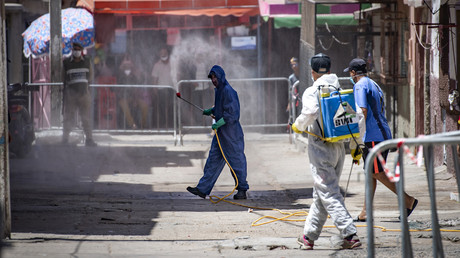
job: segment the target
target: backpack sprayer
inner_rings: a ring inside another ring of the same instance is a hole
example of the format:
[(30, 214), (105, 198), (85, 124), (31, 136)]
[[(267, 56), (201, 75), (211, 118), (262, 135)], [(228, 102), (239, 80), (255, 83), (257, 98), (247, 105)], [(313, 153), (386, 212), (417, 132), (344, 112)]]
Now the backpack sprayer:
[[(355, 137), (360, 137), (359, 130), (359, 119), (355, 110), (354, 111), (355, 103), (353, 89), (342, 90), (333, 86), (328, 86), (335, 89), (335, 91), (323, 93), (321, 91), (321, 85), (318, 88), (318, 100), (320, 108), (321, 118), (320, 126), (323, 138), (328, 142), (336, 142), (340, 140), (349, 138), (356, 143), (356, 146), (360, 146)], [(345, 200), (347, 193), (352, 170), (355, 162), (352, 162), (343, 199)], [(361, 152), (361, 149), (357, 150)]]
[[(304, 131), (304, 132), (316, 137), (325, 142), (338, 142), (338, 141), (350, 138), (359, 146), (359, 144), (355, 137), (359, 137), (359, 119), (355, 110), (355, 101), (353, 91), (352, 89), (343, 90), (332, 85), (320, 85), (317, 89), (318, 102), (320, 114), (316, 121), (322, 135), (318, 135), (308, 131)], [(354, 163), (353, 161), (351, 168), (344, 196), (345, 199), (349, 183)], [(330, 90), (322, 91), (326, 88)]]
[(353, 89), (341, 90), (334, 87), (335, 91), (329, 92), (321, 92), (321, 85), (318, 89), (318, 101), (321, 115), (319, 120), (322, 136), (326, 142), (336, 142), (340, 140), (351, 138), (359, 137), (359, 128), (358, 124), (359, 120), (354, 109), (355, 103)]

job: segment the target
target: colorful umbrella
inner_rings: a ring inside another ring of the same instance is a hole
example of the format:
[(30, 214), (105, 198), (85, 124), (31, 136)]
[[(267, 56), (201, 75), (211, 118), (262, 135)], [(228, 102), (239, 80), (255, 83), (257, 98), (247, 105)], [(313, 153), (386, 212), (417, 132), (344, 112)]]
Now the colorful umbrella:
[[(94, 46), (94, 22), (92, 14), (85, 9), (81, 8), (68, 8), (62, 10), (61, 14), (62, 24), (62, 48), (64, 56), (70, 55), (72, 48), (72, 42), (78, 42), (85, 48)], [(31, 56), (36, 57), (49, 53), (50, 35), (50, 17), (49, 13), (39, 17), (26, 29), (22, 35), (24, 40), (24, 55), (27, 57)]]

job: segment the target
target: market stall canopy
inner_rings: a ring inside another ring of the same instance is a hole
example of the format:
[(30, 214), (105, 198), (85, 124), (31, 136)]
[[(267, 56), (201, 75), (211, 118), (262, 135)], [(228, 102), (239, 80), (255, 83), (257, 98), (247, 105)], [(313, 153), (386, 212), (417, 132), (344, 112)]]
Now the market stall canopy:
[[(85, 48), (94, 46), (94, 24), (93, 17), (90, 12), (83, 8), (68, 8), (61, 11), (62, 35), (62, 51), (64, 56), (70, 55), (72, 48), (72, 43), (76, 42), (80, 44)], [(24, 55), (27, 57), (31, 56), (38, 57), (49, 53), (50, 37), (50, 16), (49, 13), (41, 16), (32, 22), (30, 26), (22, 34), (24, 41)]]
[(258, 0), (94, 0), (94, 13), (108, 13), (131, 14), (150, 14), (173, 15), (181, 15), (202, 16), (200, 15), (212, 16), (216, 15), (225, 16), (233, 15), (238, 17), (246, 15), (251, 16), (259, 14)]
[(297, 3), (284, 0), (258, 0), (259, 2), (260, 15), (263, 16), (274, 16), (281, 15), (288, 16), (286, 15), (295, 16), (300, 16), (301, 13), (300, 8), (300, 3)]
[[(321, 3), (326, 1), (314, 1), (316, 3), (316, 25), (340, 25), (344, 26), (357, 25), (358, 21), (354, 16), (354, 12), (359, 11), (361, 6), (362, 9), (370, 8), (372, 4), (361, 4), (357, 1), (352, 0), (348, 1), (342, 0), (346, 3), (341, 3), (331, 0), (331, 3)], [(260, 15), (266, 20), (273, 18), (275, 28), (301, 28), (301, 3), (295, 1), (283, 0), (259, 0)]]
[(274, 26), (276, 29), (281, 28), (295, 28), (301, 26), (301, 14), (300, 3), (284, 0), (258, 0), (259, 4), (260, 14), (266, 22), (270, 18), (272, 18), (274, 22)]

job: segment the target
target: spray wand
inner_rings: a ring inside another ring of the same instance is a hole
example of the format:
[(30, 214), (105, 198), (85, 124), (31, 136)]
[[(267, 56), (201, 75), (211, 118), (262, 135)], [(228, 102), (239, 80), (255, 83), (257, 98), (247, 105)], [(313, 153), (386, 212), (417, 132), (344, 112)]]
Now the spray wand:
[[(181, 97), (181, 95), (179, 91), (178, 93), (177, 91), (176, 96), (184, 101), (189, 104), (193, 106), (203, 112), (204, 110), (204, 109), (189, 101)], [(212, 118), (215, 119), (214, 115), (211, 115)]]

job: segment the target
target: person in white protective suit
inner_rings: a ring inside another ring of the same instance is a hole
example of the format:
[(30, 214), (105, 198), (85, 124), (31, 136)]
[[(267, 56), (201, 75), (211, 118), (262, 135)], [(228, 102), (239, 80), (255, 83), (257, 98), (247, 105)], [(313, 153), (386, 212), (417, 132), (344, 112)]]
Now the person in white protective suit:
[[(343, 141), (335, 142), (326, 142), (316, 136), (322, 136), (320, 125), (317, 119), (321, 117), (319, 105), (318, 93), (331, 92), (340, 88), (337, 75), (330, 73), (331, 60), (328, 56), (320, 53), (314, 56), (310, 60), (310, 65), (312, 69), (312, 77), (314, 81), (313, 85), (305, 90), (302, 99), (302, 108), (301, 113), (296, 119), (292, 127), (293, 131), (297, 133), (301, 133), (307, 129), (315, 136), (309, 134), (308, 139), (308, 154), (310, 162), (310, 168), (314, 180), (313, 193), (313, 201), (306, 219), (303, 234), (297, 241), (301, 245), (301, 249), (313, 250), (314, 241), (318, 239), (320, 234), (329, 214), (335, 225), (343, 238), (342, 248), (347, 249), (352, 249), (362, 245), (357, 235), (357, 230), (352, 218), (344, 204), (344, 199), (340, 191), (339, 184), (339, 180), (343, 167), (345, 156), (345, 150)], [(358, 118), (362, 118), (362, 114), (360, 115), (358, 111)]]

